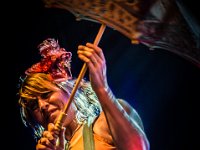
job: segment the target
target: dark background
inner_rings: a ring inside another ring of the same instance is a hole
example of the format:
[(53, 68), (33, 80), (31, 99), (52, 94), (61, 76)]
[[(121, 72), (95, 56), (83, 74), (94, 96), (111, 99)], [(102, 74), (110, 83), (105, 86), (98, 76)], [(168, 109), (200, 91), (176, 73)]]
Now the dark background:
[[(193, 150), (198, 144), (196, 136), (199, 131), (199, 110), (198, 105), (200, 97), (200, 69), (179, 56), (165, 50), (149, 50), (145, 45), (132, 45), (130, 40), (117, 31), (107, 27), (103, 35), (99, 45), (103, 50), (107, 61), (107, 71), (108, 81), (116, 97), (126, 99), (139, 113), (143, 121), (146, 133), (151, 145), (151, 150)], [(73, 53), (72, 66), (72, 72), (74, 76), (77, 76), (83, 64), (77, 57), (76, 51), (79, 44), (84, 44), (87, 42), (93, 42), (100, 26), (100, 24), (83, 20), (81, 21), (76, 21), (75, 17), (70, 13), (64, 10), (54, 9), (48, 9), (44, 8), (42, 3), (38, 0), (32, 1), (18, 1), (12, 4), (14, 5), (5, 12), (10, 14), (9, 21), (8, 42), (7, 47), (12, 47), (11, 51), (8, 49), (9, 57), (13, 61), (6, 63), (11, 74), (5, 74), (11, 79), (13, 91), (6, 96), (11, 96), (9, 102), (13, 107), (9, 111), (11, 115), (8, 113), (3, 114), (7, 120), (13, 122), (8, 124), (8, 128), (9, 134), (5, 134), (6, 141), (9, 141), (8, 148), (13, 145), (15, 149), (24, 150), (35, 150), (35, 142), (31, 136), (29, 130), (25, 128), (20, 119), (20, 115), (17, 100), (17, 86), (20, 75), (29, 67), (40, 60), (40, 56), (38, 52), (37, 46), (40, 42), (49, 37), (58, 39), (60, 46)], [(187, 6), (195, 16), (196, 13), (191, 4), (187, 2)], [(85, 78), (87, 78), (87, 72)]]

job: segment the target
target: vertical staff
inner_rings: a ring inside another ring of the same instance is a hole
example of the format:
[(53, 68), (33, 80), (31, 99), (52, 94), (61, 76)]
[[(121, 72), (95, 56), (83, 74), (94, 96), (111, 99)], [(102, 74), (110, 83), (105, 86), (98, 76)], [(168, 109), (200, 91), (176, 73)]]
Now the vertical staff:
[[(64, 121), (67, 115), (66, 114), (71, 103), (73, 99), (78, 88), (80, 82), (83, 78), (87, 70), (87, 65), (88, 64), (84, 63), (77, 79), (73, 88), (70, 96), (68, 101), (63, 110), (63, 112), (61, 112), (55, 125), (57, 129), (61, 129), (62, 125), (62, 124)], [(94, 45), (98, 45), (101, 38), (103, 34), (106, 27), (106, 25), (104, 24), (102, 24), (95, 39), (94, 44)]]

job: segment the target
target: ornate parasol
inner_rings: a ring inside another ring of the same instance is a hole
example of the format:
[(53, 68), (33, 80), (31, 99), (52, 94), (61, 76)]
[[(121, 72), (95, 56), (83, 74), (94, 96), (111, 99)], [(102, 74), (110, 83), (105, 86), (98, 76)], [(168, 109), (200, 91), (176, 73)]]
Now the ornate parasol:
[[(184, 6), (180, 1), (172, 0), (147, 0), (149, 1), (141, 0), (43, 0), (45, 7), (50, 8), (58, 8), (67, 10), (74, 14), (78, 20), (82, 19), (100, 23), (102, 24), (96, 38), (94, 42), (97, 45), (103, 33), (106, 26), (108, 26), (120, 32), (131, 40), (132, 44), (137, 44), (139, 43), (144, 44), (151, 49), (158, 49), (156, 48), (167, 50), (180, 56), (188, 60), (196, 65), (200, 68), (200, 28), (196, 22), (192, 18)], [(78, 87), (78, 85), (83, 77), (85, 73), (87, 68), (86, 64), (84, 64), (80, 73), (77, 80), (68, 103), (65, 108), (63, 113), (58, 120), (57, 126), (61, 126), (64, 116), (64, 115), (68, 108)]]

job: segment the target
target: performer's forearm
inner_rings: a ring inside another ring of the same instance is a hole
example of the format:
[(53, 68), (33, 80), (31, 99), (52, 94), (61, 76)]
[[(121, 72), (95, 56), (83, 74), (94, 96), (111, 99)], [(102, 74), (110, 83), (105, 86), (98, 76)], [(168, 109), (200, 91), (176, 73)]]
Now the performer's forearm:
[(96, 93), (102, 106), (102, 108), (104, 112), (112, 135), (118, 149), (121, 150), (125, 150), (123, 149), (130, 150), (148, 150), (148, 141), (145, 134), (138, 124), (133, 118), (129, 117), (129, 116), (109, 89), (99, 89)]

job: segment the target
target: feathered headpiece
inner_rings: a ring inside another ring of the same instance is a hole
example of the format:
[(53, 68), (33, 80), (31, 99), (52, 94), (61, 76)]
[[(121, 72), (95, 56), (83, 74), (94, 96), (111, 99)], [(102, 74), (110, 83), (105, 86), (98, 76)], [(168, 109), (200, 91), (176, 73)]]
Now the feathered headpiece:
[(25, 71), (25, 74), (28, 75), (32, 73), (49, 73), (54, 81), (57, 82), (61, 82), (67, 79), (71, 79), (72, 78), (71, 69), (71, 63), (70, 65), (72, 53), (71, 52), (67, 52), (64, 48), (60, 48), (60, 46), (56, 40), (52, 38), (49, 38), (45, 40), (40, 44), (38, 45), (39, 53), (40, 53), (42, 57), (41, 61), (33, 65)]

